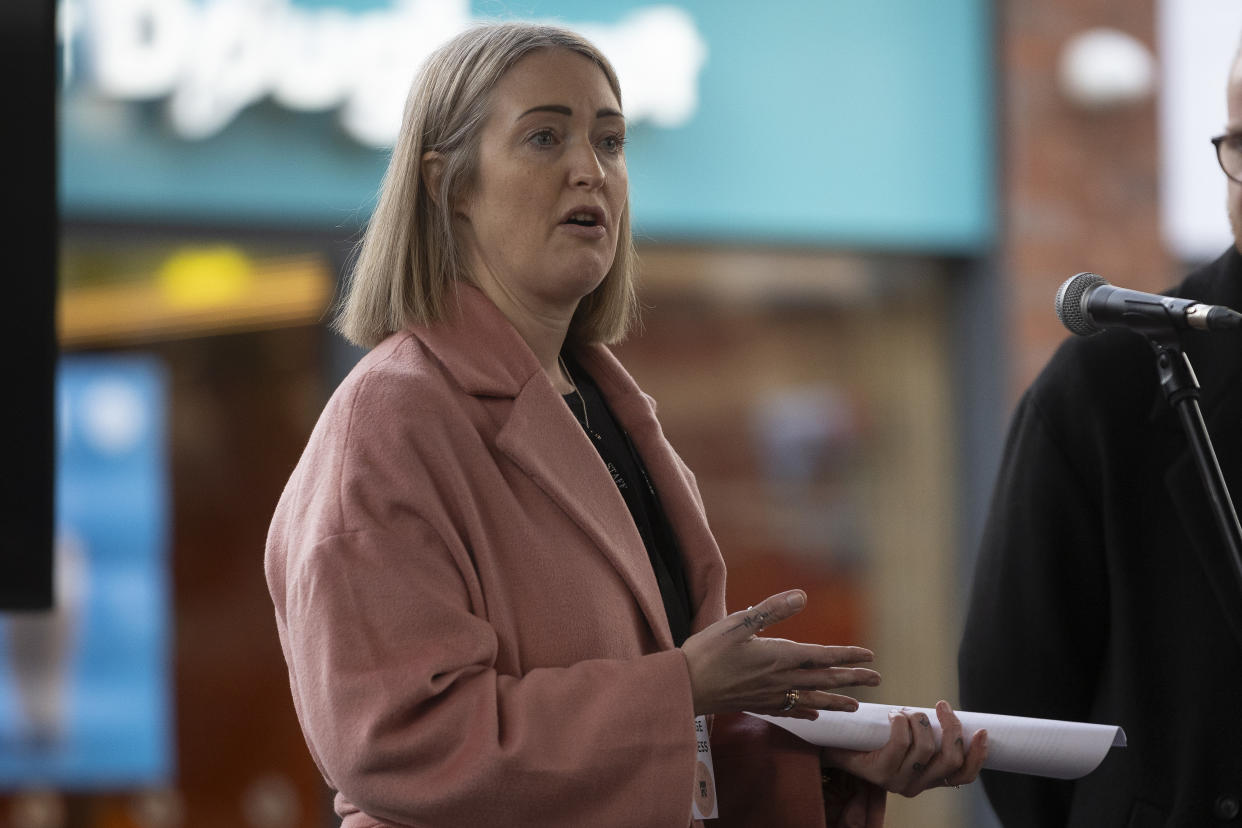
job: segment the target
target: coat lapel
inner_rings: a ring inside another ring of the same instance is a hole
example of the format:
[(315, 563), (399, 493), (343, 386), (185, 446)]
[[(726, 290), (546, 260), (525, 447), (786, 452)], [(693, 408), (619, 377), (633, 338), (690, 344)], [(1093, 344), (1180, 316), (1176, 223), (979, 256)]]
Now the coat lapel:
[(553, 500), (580, 527), (612, 564), (633, 594), (662, 649), (672, 648), (673, 642), (656, 579), (637, 528), (619, 491), (578, 423), (547, 380), (541, 376), (533, 378), (514, 400), (513, 408), (497, 439), (497, 447)]
[(707, 521), (694, 479), (666, 439), (657, 418), (653, 401), (641, 391), (633, 379), (606, 347), (597, 344), (580, 350), (576, 355), (580, 362), (591, 374), (623, 429), (629, 434), (647, 470), (680, 547), (692, 606), (696, 609), (690, 631), (697, 632), (725, 615), (725, 566), (718, 547)]
[[(1219, 530), (1193, 455), (1177, 415), (1159, 396), (1162, 409), (1160, 427), (1175, 430), (1180, 451), (1165, 475), (1165, 483), (1182, 523), (1183, 528), (1204, 570), (1214, 595), (1236, 640), (1242, 647), (1242, 589), (1228, 550)], [(1202, 410), (1218, 461), (1236, 508), (1242, 491), (1242, 354), (1242, 333), (1188, 334), (1186, 349), (1193, 367), (1202, 384)], [(1210, 269), (1207, 283), (1194, 286), (1192, 292), (1207, 302), (1237, 308), (1242, 306), (1242, 262), (1232, 249)]]
[(412, 330), (466, 393), (476, 397), (511, 398), (512, 403), (499, 426), (495, 446), (528, 477), (577, 524), (615, 568), (637, 602), (661, 648), (672, 648), (673, 642), (656, 579), (637, 528), (619, 491), (589, 440), (542, 371), (533, 353), (495, 305), (478, 289), (463, 283), (457, 291), (454, 317), (432, 326)]
[[(1198, 557), (1217, 601), (1238, 643), (1242, 647), (1242, 591), (1227, 548), (1222, 538), (1192, 453), (1187, 449), (1181, 453), (1166, 474), (1165, 483), (1194, 552)], [(1207, 424), (1224, 475), (1232, 494), (1239, 490), (1236, 484), (1242, 471), (1242, 465), (1237, 461), (1242, 444), (1236, 437), (1237, 419), (1232, 421), (1233, 429), (1223, 428), (1218, 416), (1213, 416)]]

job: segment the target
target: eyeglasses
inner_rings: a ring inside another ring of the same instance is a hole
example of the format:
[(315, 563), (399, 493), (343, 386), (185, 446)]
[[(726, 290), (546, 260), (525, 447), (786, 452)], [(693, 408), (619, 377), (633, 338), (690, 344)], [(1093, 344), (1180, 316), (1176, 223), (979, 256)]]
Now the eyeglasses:
[(1212, 138), (1211, 142), (1215, 147), (1217, 158), (1221, 168), (1229, 179), (1242, 185), (1242, 133), (1227, 133)]

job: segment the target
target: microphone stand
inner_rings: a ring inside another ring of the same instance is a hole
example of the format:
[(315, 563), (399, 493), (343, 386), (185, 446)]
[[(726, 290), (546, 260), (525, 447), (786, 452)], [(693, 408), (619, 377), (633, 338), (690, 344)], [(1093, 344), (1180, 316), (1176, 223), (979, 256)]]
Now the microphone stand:
[(1200, 476), (1204, 484), (1219, 530), (1229, 552), (1236, 580), (1242, 586), (1242, 530), (1206, 427), (1199, 404), (1200, 386), (1176, 333), (1172, 331), (1156, 333), (1147, 331), (1148, 336), (1157, 358), (1157, 371), (1162, 389), (1170, 405), (1177, 411), (1193, 453)]

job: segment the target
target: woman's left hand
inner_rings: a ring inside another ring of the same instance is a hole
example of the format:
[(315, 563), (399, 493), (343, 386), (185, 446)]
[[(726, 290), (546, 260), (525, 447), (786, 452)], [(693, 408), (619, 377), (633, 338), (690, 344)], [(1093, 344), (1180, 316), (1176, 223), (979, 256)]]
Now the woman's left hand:
[(890, 737), (887, 743), (874, 751), (865, 752), (836, 748), (822, 748), (823, 764), (841, 769), (888, 791), (912, 797), (932, 787), (966, 785), (975, 780), (987, 756), (987, 731), (982, 729), (974, 735), (968, 749), (963, 740), (961, 723), (949, 704), (942, 700), (935, 705), (942, 732), (941, 749), (936, 749), (931, 724), (923, 712), (903, 712), (892, 717)]

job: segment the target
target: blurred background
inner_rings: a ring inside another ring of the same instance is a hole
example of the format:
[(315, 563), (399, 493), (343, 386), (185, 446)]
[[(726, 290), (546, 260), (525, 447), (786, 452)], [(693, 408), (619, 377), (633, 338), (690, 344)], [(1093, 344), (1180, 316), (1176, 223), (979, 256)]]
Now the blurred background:
[[(659, 405), (665, 431), (697, 475), (729, 572), (732, 610), (795, 584), (809, 592), (810, 606), (782, 635), (875, 648), (885, 684), (864, 699), (925, 707), (956, 694), (955, 649), (976, 540), (1012, 403), (1065, 335), (1051, 310), (1057, 285), (1082, 269), (1139, 290), (1160, 290), (1229, 244), (1223, 181), (1208, 139), (1223, 128), (1225, 74), (1242, 30), (1242, 8), (1227, 0), (960, 0), (847, 3), (622, 0), (604, 5), (539, 0), (61, 0), (56, 7), (58, 271), (16, 277), (57, 280), (55, 610), (0, 613), (0, 828), (315, 828), (337, 824), (295, 720), (261, 564), (267, 521), (324, 402), (360, 354), (326, 329), (327, 311), (373, 203), (412, 73), (428, 51), (476, 19), (554, 19), (594, 38), (618, 67), (631, 128), (628, 155), (646, 325), (618, 354)], [(994, 826), (976, 786), (890, 801), (891, 826)]]

